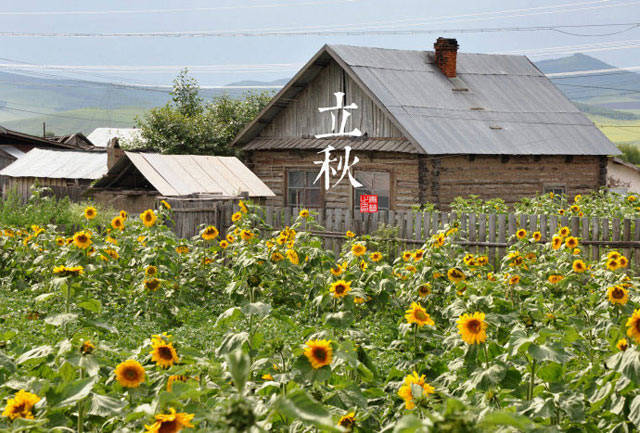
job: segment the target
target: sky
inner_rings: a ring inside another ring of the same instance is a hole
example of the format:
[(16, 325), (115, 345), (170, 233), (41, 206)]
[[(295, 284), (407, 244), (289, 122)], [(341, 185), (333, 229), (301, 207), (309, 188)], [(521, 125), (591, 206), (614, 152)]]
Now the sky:
[[(640, 0), (456, 0), (136, 0), (84, 1), (68, 0), (5, 0), (0, 3), (0, 71), (19, 69), (46, 73), (50, 76), (152, 85), (169, 85), (181, 67), (190, 67), (192, 75), (204, 86), (218, 86), (244, 80), (267, 81), (289, 77), (325, 43), (361, 45), (403, 49), (431, 49), (437, 36), (457, 37), (461, 51), (470, 52), (528, 54), (534, 61), (583, 52), (619, 67), (640, 66), (640, 26), (601, 26), (605, 24), (640, 23)], [(496, 32), (488, 29), (593, 25), (595, 27), (561, 27), (562, 32), (549, 30)], [(412, 34), (326, 34), (347, 31), (420, 31)], [(180, 37), (161, 37), (161, 32), (188, 32)], [(82, 37), (72, 37), (72, 33), (90, 33)], [(193, 35), (194, 32), (208, 32), (209, 36)], [(481, 29), (486, 31), (462, 32), (462, 30)], [(119, 36), (96, 37), (105, 33)], [(238, 36), (242, 31), (253, 36)], [(322, 34), (303, 34), (310, 32), (326, 32)], [(145, 33), (145, 37), (131, 33)]]

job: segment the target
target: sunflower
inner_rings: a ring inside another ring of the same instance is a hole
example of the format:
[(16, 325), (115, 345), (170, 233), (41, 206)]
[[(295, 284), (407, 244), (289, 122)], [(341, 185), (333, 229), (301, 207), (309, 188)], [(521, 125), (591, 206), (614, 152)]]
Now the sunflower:
[(115, 229), (122, 230), (124, 230), (124, 218), (121, 216), (117, 216), (113, 218), (111, 222), (111, 226)]
[(345, 235), (348, 238), (354, 238), (356, 236), (354, 232), (350, 231), (347, 231)]
[(144, 281), (144, 285), (145, 289), (152, 291), (156, 290), (160, 287), (161, 283), (159, 279), (155, 278), (150, 278), (152, 279), (145, 279)]
[(579, 255), (581, 252), (582, 251), (578, 248), (575, 248), (572, 253), (574, 255)]
[(242, 213), (240, 212), (235, 212), (232, 216), (231, 218), (232, 222), (236, 222), (240, 220), (242, 217)]
[(107, 261), (111, 258), (115, 260), (119, 260), (119, 255), (117, 251), (111, 248), (106, 248), (108, 249), (104, 250), (105, 255), (100, 255), (100, 259)]
[(572, 267), (573, 271), (577, 273), (582, 273), (586, 271), (587, 270), (587, 266), (586, 265), (583, 261), (578, 259), (573, 262)]
[(167, 368), (172, 366), (180, 360), (172, 343), (158, 336), (152, 338), (152, 350), (150, 353), (152, 356), (151, 360), (156, 363), (157, 366), (161, 368)]
[(168, 210), (171, 210), (171, 205), (165, 200), (161, 200), (161, 202), (160, 202), (162, 206)]
[(627, 321), (626, 325), (628, 329), (627, 330), (627, 336), (631, 337), (638, 343), (640, 343), (640, 309), (635, 309), (631, 317)]
[(620, 262), (617, 260), (613, 258), (609, 258), (606, 263), (606, 266), (608, 270), (614, 271), (620, 267)]
[(616, 346), (618, 350), (623, 351), (627, 350), (628, 346), (628, 342), (624, 337), (617, 342)]
[(540, 232), (538, 231), (537, 231), (532, 234), (532, 237), (535, 242), (539, 242), (541, 240), (542, 236)]
[(370, 256), (371, 261), (376, 262), (380, 261), (382, 258), (383, 257), (381, 253), (376, 251), (371, 253)]
[(175, 409), (169, 408), (170, 413), (166, 414), (159, 414), (155, 415), (155, 421), (151, 426), (145, 425), (146, 433), (178, 433), (184, 428), (195, 427), (191, 422), (195, 415), (193, 414), (181, 413), (177, 413)]
[(330, 293), (336, 298), (341, 298), (346, 296), (351, 290), (351, 283), (344, 280), (339, 280), (333, 283), (332, 283), (329, 289)]
[(366, 252), (366, 248), (364, 245), (357, 243), (353, 245), (351, 249), (352, 253), (357, 257), (364, 255)]
[(115, 372), (116, 378), (121, 386), (129, 388), (135, 388), (145, 381), (145, 371), (143, 367), (139, 362), (130, 359), (121, 363), (116, 367)]
[(441, 233), (432, 236), (431, 240), (434, 246), (436, 247), (440, 247), (444, 245), (446, 238), (445, 234)]
[(524, 229), (519, 229), (516, 233), (516, 237), (519, 239), (525, 239), (527, 236), (527, 231)]
[(488, 264), (489, 263), (489, 259), (488, 256), (484, 255), (486, 256), (480, 256), (476, 258), (476, 263), (481, 266), (484, 266)]
[(431, 292), (431, 285), (430, 283), (426, 283), (421, 285), (418, 287), (418, 295), (423, 298), (430, 294)]
[(409, 261), (413, 258), (413, 254), (409, 251), (404, 251), (402, 254), (402, 258), (405, 262), (407, 261)]
[(331, 364), (332, 360), (332, 355), (333, 353), (330, 340), (310, 340), (305, 343), (304, 354), (307, 358), (314, 369), (318, 369)]
[(243, 229), (240, 233), (240, 237), (245, 241), (248, 241), (252, 239), (254, 235), (251, 231)]
[(240, 209), (242, 213), (248, 213), (248, 209), (244, 202), (241, 199), (238, 204)]
[(221, 240), (219, 243), (220, 248), (225, 249), (229, 246), (229, 245), (228, 241), (225, 240)]
[(631, 195), (627, 197), (627, 200), (630, 202), (635, 202), (637, 200), (636, 196), (632, 195)]
[(342, 416), (339, 420), (337, 424), (342, 427), (348, 432), (352, 431), (353, 427), (355, 423), (355, 412), (350, 412)]
[(558, 212), (559, 215), (565, 215), (565, 210), (563, 209), (559, 209)]
[(105, 241), (114, 245), (118, 245), (118, 240), (110, 236), (106, 236)]
[(69, 267), (61, 265), (59, 266), (54, 267), (53, 272), (55, 274), (60, 274), (63, 276), (74, 276), (81, 275), (85, 272), (83, 266), (77, 265), (79, 266), (73, 266)]
[(311, 215), (310, 214), (308, 209), (304, 209), (299, 212), (299, 216), (303, 218), (307, 218)]
[(571, 234), (570, 230), (567, 226), (563, 226), (558, 230), (558, 234), (562, 237), (564, 238), (570, 235)]
[(354, 304), (362, 304), (366, 302), (366, 300), (364, 298), (355, 296), (357, 297), (354, 297)]
[(57, 237), (56, 240), (56, 244), (59, 246), (64, 246), (66, 244), (66, 240), (62, 237)]
[(283, 260), (284, 258), (284, 257), (280, 252), (276, 251), (271, 254), (271, 260), (274, 262), (278, 262)]
[(157, 217), (153, 210), (149, 209), (148, 209), (139, 215), (143, 223), (146, 227), (151, 227), (156, 223), (157, 219)]
[(613, 304), (625, 305), (628, 301), (629, 297), (629, 291), (622, 286), (616, 285), (617, 286), (612, 286), (608, 288), (608, 297), (609, 301)]
[(580, 212), (580, 207), (576, 205), (572, 205), (570, 208), (571, 212), (576, 213)]
[[(406, 376), (403, 383), (398, 392), (398, 394), (405, 402), (405, 408), (408, 410), (415, 408), (415, 404), (414, 397), (418, 398), (423, 395), (426, 396), (435, 393), (435, 389), (425, 381), (425, 375), (418, 376), (417, 372), (414, 371), (412, 374)], [(420, 395), (414, 396), (413, 392), (416, 386), (421, 388)]]
[(299, 264), (299, 257), (296, 251), (292, 249), (288, 249), (287, 248), (286, 253), (287, 258), (292, 264), (297, 265)]
[(564, 276), (557, 274), (553, 274), (548, 276), (548, 282), (552, 284), (556, 284), (564, 279)]
[(619, 252), (615, 251), (611, 251), (607, 254), (607, 258), (610, 259), (618, 260), (621, 256), (621, 255)]
[(172, 375), (168, 377), (166, 389), (167, 393), (172, 391), (173, 383), (178, 382), (186, 382), (189, 378), (188, 376), (184, 375)]
[(91, 206), (88, 207), (84, 209), (84, 216), (87, 220), (91, 220), (95, 218), (97, 215), (97, 211), (95, 207)]
[(226, 237), (226, 239), (230, 244), (234, 242), (235, 241), (235, 237), (231, 234), (227, 234)]
[(477, 344), (485, 342), (487, 337), (486, 334), (486, 330), (488, 326), (484, 319), (485, 319), (485, 314), (480, 312), (476, 312), (473, 314), (463, 314), (457, 321), (459, 332), (463, 341), (469, 344)]
[(148, 277), (152, 277), (158, 274), (158, 269), (157, 267), (153, 265), (150, 265), (145, 268), (145, 275)]
[(92, 243), (91, 239), (91, 235), (88, 232), (84, 231), (79, 231), (81, 232), (76, 232), (73, 236), (73, 243), (79, 248), (84, 249), (88, 248), (91, 244)]
[(554, 250), (558, 250), (561, 247), (563, 240), (559, 235), (554, 235), (552, 239), (552, 247)]
[(201, 234), (202, 238), (205, 240), (212, 240), (216, 238), (219, 234), (219, 233), (218, 229), (214, 226), (209, 226), (205, 228)]
[(619, 260), (618, 258), (619, 267), (623, 267), (623, 268), (628, 266), (629, 261), (628, 260), (625, 256), (620, 256)]
[(124, 219), (122, 220), (126, 220), (128, 218), (128, 214), (125, 210), (121, 210), (119, 213), (120, 217)]
[(473, 254), (467, 253), (463, 258), (463, 262), (469, 266), (474, 266), (476, 262), (474, 257)]
[(14, 420), (18, 418), (33, 419), (33, 415), (31, 411), (34, 405), (40, 401), (40, 397), (35, 394), (33, 394), (22, 389), (17, 392), (14, 397), (9, 399), (2, 414), (3, 417), (7, 417), (11, 420)]
[(435, 322), (433, 321), (428, 313), (426, 313), (426, 310), (417, 303), (413, 301), (410, 307), (406, 312), (405, 318), (409, 324), (416, 323), (420, 327), (425, 325), (434, 326)]
[(418, 261), (422, 259), (424, 256), (425, 251), (421, 249), (419, 249), (415, 251), (414, 256), (414, 261)]
[(565, 238), (565, 246), (570, 249), (573, 249), (577, 247), (578, 245), (578, 239), (572, 236)]
[(190, 251), (188, 247), (185, 245), (180, 245), (174, 249), (179, 254), (185, 254), (189, 252)]
[(365, 260), (361, 260), (361, 261), (359, 265), (361, 271), (365, 271), (367, 269), (368, 265)]
[(460, 270), (456, 268), (452, 268), (448, 270), (447, 274), (448, 278), (451, 282), (458, 283), (462, 281), (466, 278), (465, 274)]
[(515, 285), (519, 283), (520, 281), (520, 276), (516, 275), (512, 275), (508, 280), (508, 284), (511, 285)]

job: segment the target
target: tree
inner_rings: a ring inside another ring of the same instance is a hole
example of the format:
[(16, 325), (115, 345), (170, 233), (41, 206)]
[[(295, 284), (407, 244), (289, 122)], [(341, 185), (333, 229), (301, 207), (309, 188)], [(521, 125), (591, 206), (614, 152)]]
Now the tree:
[(186, 68), (176, 77), (171, 95), (173, 99), (163, 107), (153, 108), (140, 119), (136, 119), (137, 127), (141, 129), (141, 139), (129, 144), (129, 148), (143, 149), (168, 154), (192, 154), (233, 155), (237, 153), (237, 149), (230, 148), (229, 144), (242, 128), (254, 118), (270, 100), (272, 95), (268, 92), (257, 93), (249, 92), (237, 99), (225, 94), (215, 98), (206, 104), (201, 97), (197, 80), (189, 76)]

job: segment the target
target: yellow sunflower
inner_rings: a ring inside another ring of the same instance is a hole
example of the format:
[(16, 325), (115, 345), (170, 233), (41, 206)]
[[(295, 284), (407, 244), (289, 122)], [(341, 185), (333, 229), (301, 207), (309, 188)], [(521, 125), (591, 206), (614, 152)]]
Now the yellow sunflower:
[(357, 243), (352, 246), (351, 250), (354, 255), (358, 257), (364, 255), (366, 252), (366, 248), (364, 245)]
[(572, 249), (576, 248), (578, 245), (578, 240), (576, 237), (570, 236), (565, 239), (565, 245), (567, 248)]
[(212, 240), (216, 238), (219, 234), (219, 233), (218, 229), (214, 226), (207, 226), (203, 231), (201, 235), (204, 240)]
[(355, 412), (350, 412), (345, 415), (342, 416), (339, 420), (337, 424), (342, 427), (348, 432), (351, 432), (355, 423)]
[(292, 264), (297, 265), (299, 264), (299, 257), (296, 251), (292, 249), (288, 249), (287, 248), (286, 253), (287, 258)]
[(151, 227), (156, 223), (157, 219), (157, 217), (153, 210), (149, 209), (148, 209), (139, 215), (143, 223), (146, 227)]
[(620, 267), (620, 264), (618, 260), (613, 258), (609, 258), (606, 263), (606, 266), (608, 270), (614, 271)]
[(160, 202), (162, 206), (166, 208), (167, 210), (171, 210), (171, 205), (165, 200), (161, 200), (161, 202)]
[(169, 414), (159, 414), (155, 415), (155, 421), (151, 426), (145, 425), (146, 433), (179, 433), (184, 428), (190, 428), (195, 426), (191, 422), (195, 415), (193, 414), (181, 413), (177, 413), (175, 409), (169, 408)]
[(540, 232), (538, 231), (537, 231), (532, 234), (532, 237), (535, 242), (539, 242), (541, 240), (542, 236)]
[(628, 329), (627, 330), (627, 335), (636, 341), (636, 343), (640, 343), (640, 309), (635, 309), (631, 317), (627, 321), (626, 325)]
[(417, 303), (413, 301), (410, 307), (406, 312), (405, 318), (409, 324), (416, 323), (420, 327), (425, 325), (434, 326), (435, 322), (433, 321), (428, 313), (426, 313), (426, 310)]
[(33, 419), (32, 408), (40, 401), (40, 397), (34, 394), (21, 389), (16, 393), (14, 397), (9, 399), (2, 413), (2, 417), (7, 417), (11, 420), (14, 420), (18, 418)]
[(458, 283), (466, 279), (466, 277), (464, 273), (460, 270), (456, 268), (452, 268), (448, 270), (447, 274), (448, 278), (451, 282)]
[(121, 216), (117, 216), (113, 218), (111, 222), (111, 226), (115, 229), (123, 231), (125, 226), (124, 223), (125, 219)]
[(242, 213), (240, 212), (236, 212), (232, 215), (231, 220), (232, 218), (232, 222), (236, 222), (240, 220), (242, 217)]
[(413, 257), (414, 257), (414, 261), (417, 261), (421, 260), (424, 256), (425, 251), (421, 249), (419, 249), (415, 251)]
[(245, 241), (251, 240), (254, 236), (254, 235), (251, 231), (243, 229), (243, 230), (240, 231), (240, 237)]
[(356, 236), (354, 232), (350, 231), (347, 231), (345, 235), (346, 235), (347, 238), (354, 238)]
[(406, 261), (410, 261), (413, 257), (413, 256), (412, 252), (408, 251), (404, 251), (402, 254), (402, 258), (406, 263)]
[(632, 195), (631, 195), (627, 197), (627, 200), (630, 202), (635, 202), (637, 200), (636, 196)]
[(248, 213), (248, 209), (244, 202), (241, 199), (238, 204), (240, 209), (242, 213)]
[(576, 213), (580, 212), (580, 207), (576, 205), (572, 205), (570, 208), (571, 212)]
[(299, 212), (299, 216), (303, 218), (307, 218), (311, 215), (310, 214), (308, 209), (304, 209)]
[(149, 277), (153, 277), (153, 276), (157, 275), (158, 270), (156, 266), (152, 265), (150, 265), (145, 268), (145, 275)]
[(624, 351), (628, 349), (628, 341), (624, 338), (618, 341), (616, 345), (617, 349), (621, 351)]
[[(412, 374), (406, 376), (403, 383), (398, 392), (398, 394), (405, 402), (405, 408), (408, 410), (415, 408), (415, 398), (421, 398), (419, 397), (435, 393), (435, 389), (425, 381), (425, 375), (418, 376), (417, 372), (414, 371)], [(413, 392), (415, 386), (421, 388), (420, 395), (414, 396)]]
[(145, 289), (152, 291), (156, 290), (160, 287), (161, 283), (159, 279), (155, 278), (150, 278), (152, 279), (148, 279), (144, 280), (144, 285)]
[(219, 243), (220, 248), (225, 249), (229, 246), (229, 245), (228, 241), (225, 240), (221, 240)]
[(95, 207), (91, 206), (88, 207), (84, 209), (84, 216), (87, 220), (91, 220), (95, 218), (97, 215), (97, 211)]
[(59, 246), (64, 246), (66, 244), (66, 240), (62, 237), (57, 237), (56, 240), (56, 244)]
[(82, 231), (80, 232), (76, 232), (73, 236), (73, 243), (79, 248), (84, 249), (88, 248), (91, 244), (92, 243), (91, 239), (91, 235), (87, 232), (86, 231)]
[(629, 261), (628, 261), (627, 257), (623, 256), (620, 256), (618, 260), (619, 266), (623, 268), (628, 266)]
[(587, 269), (587, 267), (584, 261), (578, 259), (573, 262), (572, 267), (573, 271), (577, 273), (582, 273), (586, 271)]
[(85, 340), (87, 341), (84, 341), (80, 348), (80, 350), (81, 354), (86, 355), (93, 353), (96, 347), (90, 340)]
[(548, 282), (552, 284), (556, 284), (564, 279), (564, 276), (557, 274), (553, 274), (548, 276)]
[(145, 371), (143, 367), (139, 362), (130, 359), (121, 363), (116, 367), (115, 372), (116, 378), (121, 386), (129, 388), (135, 388), (145, 381)]
[(339, 280), (333, 283), (332, 283), (329, 289), (330, 293), (336, 298), (341, 298), (346, 296), (351, 290), (351, 283), (344, 280)]
[(124, 221), (125, 220), (128, 218), (128, 214), (125, 210), (121, 210), (119, 213), (120, 217), (122, 217)]
[(283, 260), (284, 258), (284, 257), (280, 252), (276, 251), (271, 254), (271, 260), (274, 262), (278, 262)]
[(226, 237), (226, 239), (230, 244), (234, 242), (235, 241), (235, 237), (231, 234), (227, 234)]
[(519, 229), (516, 233), (516, 237), (519, 239), (525, 239), (527, 236), (527, 231), (524, 229)]
[(459, 332), (463, 341), (469, 344), (477, 344), (485, 342), (487, 337), (486, 332), (488, 325), (485, 321), (485, 314), (480, 312), (476, 312), (473, 314), (463, 314), (457, 321)]
[(511, 285), (515, 285), (519, 283), (520, 281), (520, 276), (516, 275), (512, 275), (508, 280), (508, 284)]
[(185, 254), (189, 252), (190, 251), (188, 247), (185, 245), (179, 245), (179, 246), (175, 248), (176, 252), (179, 254)]
[(559, 209), (558, 212), (559, 215), (565, 215), (565, 210), (563, 209)]
[(161, 368), (167, 368), (172, 366), (180, 360), (172, 343), (158, 336), (152, 338), (152, 350), (150, 353), (152, 356), (151, 360), (156, 363), (157, 366)]
[(421, 285), (418, 287), (418, 295), (423, 298), (427, 296), (431, 293), (431, 285), (430, 283), (426, 283)]
[(570, 229), (566, 226), (562, 226), (558, 231), (558, 235), (560, 235), (563, 239), (571, 234)]
[(310, 340), (305, 343), (304, 354), (307, 358), (314, 369), (318, 369), (331, 364), (332, 360), (332, 354), (333, 354), (330, 340)]
[(166, 389), (168, 393), (172, 391), (173, 384), (176, 382), (187, 382), (188, 379), (189, 381), (189, 377), (185, 375), (170, 375), (167, 381)]
[(554, 235), (552, 238), (552, 247), (554, 250), (558, 250), (562, 245), (563, 239), (558, 235)]
[(618, 260), (621, 256), (621, 255), (619, 252), (615, 251), (611, 251), (607, 254), (607, 258), (610, 259)]
[(608, 288), (608, 297), (609, 301), (613, 304), (625, 305), (628, 301), (629, 297), (629, 291), (622, 286), (616, 285), (617, 286), (612, 286)]

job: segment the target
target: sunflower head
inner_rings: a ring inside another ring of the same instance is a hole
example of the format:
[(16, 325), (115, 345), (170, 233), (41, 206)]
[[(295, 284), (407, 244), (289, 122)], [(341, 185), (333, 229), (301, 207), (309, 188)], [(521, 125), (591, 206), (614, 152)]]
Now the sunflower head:
[(612, 286), (608, 288), (607, 293), (608, 291), (608, 300), (613, 304), (624, 305), (628, 302), (629, 296), (629, 291), (621, 285), (615, 285), (617, 286)]
[(538, 231), (537, 231), (532, 234), (532, 237), (535, 242), (539, 242), (541, 240), (542, 236), (540, 232)]
[(174, 249), (179, 254), (185, 254), (189, 252), (190, 251), (188, 246), (184, 245), (180, 245)]
[(354, 238), (356, 236), (354, 232), (350, 231), (347, 231), (345, 235), (348, 238)]
[(557, 274), (553, 274), (548, 276), (548, 282), (552, 284), (556, 284), (564, 279), (564, 276)]
[(351, 290), (351, 283), (344, 280), (339, 280), (331, 284), (329, 290), (333, 297), (338, 298), (342, 298), (346, 296)]
[(245, 203), (241, 200), (240, 200), (238, 204), (241, 212), (244, 213), (248, 213), (248, 209)]
[[(405, 408), (409, 410), (415, 408), (415, 399), (429, 396), (427, 395), (435, 393), (435, 389), (425, 381), (425, 375), (419, 375), (415, 371), (411, 374), (406, 376), (397, 394), (405, 401)], [(418, 395), (414, 395), (417, 391)]]
[(620, 267), (620, 263), (618, 259), (610, 258), (606, 261), (606, 266), (608, 270), (614, 271)]
[(413, 253), (410, 251), (404, 251), (402, 254), (402, 258), (406, 263), (406, 261), (410, 261), (413, 257)]
[(40, 397), (34, 394), (21, 389), (14, 397), (9, 399), (3, 412), (2, 411), (2, 416), (7, 417), (12, 421), (18, 418), (33, 419), (32, 408), (40, 401)]
[(166, 389), (168, 393), (172, 391), (173, 383), (178, 382), (186, 382), (189, 378), (188, 376), (184, 375), (172, 375), (168, 377)]
[(195, 415), (193, 414), (181, 413), (177, 413), (175, 409), (170, 408), (168, 414), (159, 414), (155, 415), (155, 421), (151, 426), (145, 425), (145, 433), (178, 433), (184, 428), (191, 428), (195, 426), (191, 422)]
[(578, 259), (573, 262), (572, 267), (573, 271), (577, 273), (582, 273), (586, 271), (587, 269), (587, 267), (583, 260)]
[(179, 361), (177, 353), (172, 342), (168, 341), (168, 338), (159, 335), (152, 337), (152, 349), (150, 353), (152, 356), (151, 360), (156, 363), (157, 366), (161, 368), (167, 368), (172, 366)]
[(157, 219), (157, 217), (154, 211), (150, 209), (146, 209), (141, 215), (140, 213), (140, 217), (143, 223), (146, 227), (151, 227), (156, 223)]
[(124, 223), (125, 219), (121, 216), (117, 216), (113, 218), (111, 222), (111, 226), (115, 229), (120, 230), (124, 230)]
[(342, 267), (340, 265), (336, 265), (330, 269), (331, 274), (335, 276), (340, 276), (343, 272), (344, 271)]
[(221, 240), (219, 243), (220, 248), (225, 249), (229, 246), (229, 245), (228, 241), (225, 240)]
[(519, 229), (516, 233), (516, 237), (521, 240), (526, 238), (527, 236), (527, 231), (524, 229)]
[(123, 220), (126, 220), (128, 218), (128, 214), (125, 210), (121, 210), (119, 213), (119, 216), (123, 218)]
[(419, 249), (415, 251), (413, 256), (415, 261), (417, 261), (421, 260), (424, 256), (425, 251), (421, 249)]
[(354, 412), (350, 412), (345, 415), (342, 416), (339, 420), (337, 424), (342, 427), (348, 432), (352, 431), (353, 427), (355, 423), (355, 414)]
[(304, 349), (304, 354), (307, 358), (314, 369), (318, 369), (331, 364), (332, 360), (332, 355), (333, 353), (330, 340), (311, 340), (306, 342)]
[(226, 239), (230, 244), (234, 242), (235, 241), (235, 237), (231, 234), (230, 233), (225, 236)]
[(465, 274), (460, 270), (456, 268), (452, 268), (448, 270), (447, 274), (448, 278), (451, 282), (458, 283), (462, 281), (466, 278)]
[(351, 250), (354, 255), (358, 257), (364, 255), (366, 251), (366, 247), (364, 245), (357, 243), (352, 246)]
[(292, 264), (297, 265), (299, 264), (299, 257), (296, 251), (292, 249), (288, 249), (287, 248), (286, 253), (287, 258)]
[(431, 293), (431, 285), (430, 283), (426, 283), (421, 285), (418, 287), (418, 295), (423, 298), (427, 296)]
[(551, 245), (554, 250), (559, 250), (562, 245), (562, 237), (558, 235), (554, 235), (552, 238), (552, 240)]
[(520, 281), (520, 276), (518, 275), (514, 275), (510, 277), (509, 276), (508, 283), (510, 285), (515, 285), (519, 283)]
[(299, 216), (303, 218), (307, 218), (311, 215), (310, 214), (308, 209), (304, 209), (299, 212)]
[(486, 334), (486, 330), (488, 326), (485, 320), (485, 314), (480, 312), (476, 312), (472, 314), (463, 314), (457, 321), (459, 332), (463, 341), (469, 344), (477, 344), (485, 342), (487, 337)]
[(88, 248), (91, 244), (92, 243), (91, 239), (91, 235), (88, 232), (84, 231), (79, 231), (81, 232), (76, 232), (73, 236), (73, 243), (79, 248), (84, 249)]
[(276, 251), (271, 254), (271, 260), (274, 262), (278, 262), (283, 260), (284, 258), (284, 257), (280, 252)]
[(139, 362), (130, 359), (121, 363), (116, 367), (115, 372), (116, 378), (121, 386), (129, 388), (137, 388), (145, 379), (145, 371), (143, 367)]
[(214, 226), (207, 226), (203, 231), (201, 235), (204, 240), (212, 240), (216, 238), (219, 234), (219, 233), (218, 229)]
[(564, 238), (570, 235), (571, 233), (569, 227), (565, 226), (562, 226), (558, 231), (558, 235), (559, 235)]
[(235, 212), (232, 216), (231, 218), (232, 222), (236, 222), (240, 220), (242, 217), (242, 213), (240, 212)]
[(570, 249), (573, 249), (577, 247), (578, 245), (578, 240), (576, 237), (570, 236), (565, 239), (565, 246)]
[(95, 207), (91, 206), (88, 207), (84, 209), (84, 216), (87, 220), (91, 220), (95, 218), (97, 215), (97, 211)]
[(623, 338), (619, 340), (616, 345), (617, 349), (621, 351), (624, 351), (628, 349), (628, 341), (624, 338)]
[(254, 235), (251, 231), (243, 229), (243, 230), (240, 231), (240, 237), (245, 241), (251, 240), (254, 236)]
[(156, 290), (160, 287), (161, 283), (159, 279), (155, 278), (150, 278), (152, 279), (145, 279), (144, 281), (144, 285), (145, 289), (152, 291)]
[(87, 341), (84, 341), (80, 348), (80, 351), (82, 355), (87, 355), (93, 353), (96, 347), (95, 346), (90, 340), (85, 340)]
[(636, 343), (640, 343), (640, 310), (636, 309), (626, 323), (627, 329), (627, 336), (633, 339)]
[(623, 256), (620, 256), (618, 260), (619, 266), (623, 268), (628, 266), (629, 261), (628, 261), (627, 257)]
[(157, 267), (153, 265), (150, 265), (145, 268), (145, 275), (148, 277), (153, 277), (158, 274), (158, 269)]
[(408, 310), (406, 311), (405, 318), (409, 324), (414, 323), (419, 327), (421, 327), (425, 325), (434, 326), (435, 322), (433, 321), (428, 313), (426, 313), (425, 309), (417, 303), (413, 302)]

